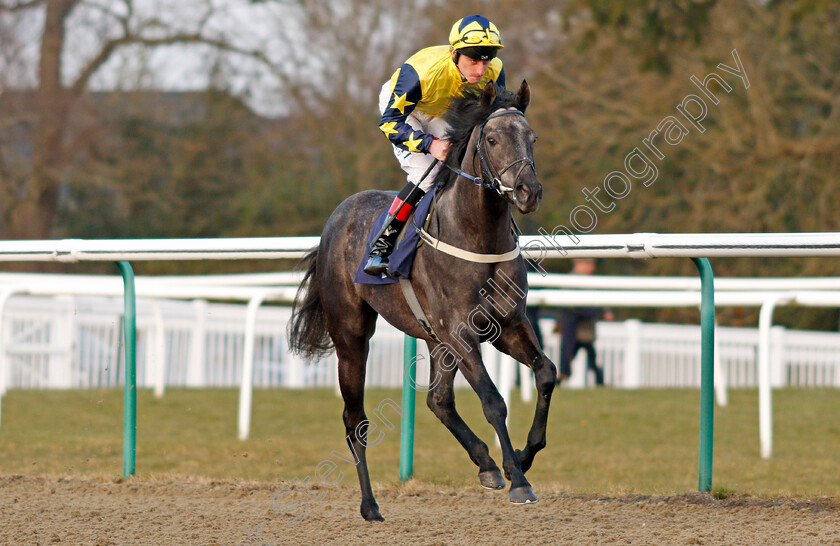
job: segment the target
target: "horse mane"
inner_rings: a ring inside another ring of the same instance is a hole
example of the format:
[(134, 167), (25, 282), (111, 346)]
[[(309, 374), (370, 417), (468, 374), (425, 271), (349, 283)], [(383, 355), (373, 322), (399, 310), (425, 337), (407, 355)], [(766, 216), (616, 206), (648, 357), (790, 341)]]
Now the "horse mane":
[[(462, 96), (453, 97), (443, 117), (449, 128), (445, 137), (451, 144), (447, 155), (446, 164), (459, 167), (466, 153), (468, 145), (473, 129), (482, 123), (495, 111), (501, 108), (509, 108), (515, 106), (516, 95), (493, 82), (496, 89), (496, 96), (494, 102), (488, 106), (483, 106), (480, 100), (482, 91), (478, 89), (467, 89)], [(458, 175), (450, 169), (444, 168), (439, 170), (435, 179), (435, 185), (448, 186)]]

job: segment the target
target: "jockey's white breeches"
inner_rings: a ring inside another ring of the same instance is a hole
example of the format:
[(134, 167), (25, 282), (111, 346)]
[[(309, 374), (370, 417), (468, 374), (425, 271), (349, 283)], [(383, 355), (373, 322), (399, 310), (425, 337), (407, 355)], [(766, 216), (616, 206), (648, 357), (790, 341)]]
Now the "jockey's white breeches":
[[(420, 189), (426, 192), (431, 188), (436, 175), (441, 167), (440, 163), (420, 182), (423, 175), (435, 159), (431, 154), (411, 152), (392, 145), (394, 153), (402, 168), (407, 174), (408, 181), (420, 185)], [(406, 121), (413, 128), (436, 137), (443, 138), (448, 127), (442, 118), (431, 116), (416, 109), (409, 114)], [(379, 99), (379, 110), (382, 115), (389, 102), (391, 93), (390, 88), (390, 81), (386, 81), (382, 88)]]

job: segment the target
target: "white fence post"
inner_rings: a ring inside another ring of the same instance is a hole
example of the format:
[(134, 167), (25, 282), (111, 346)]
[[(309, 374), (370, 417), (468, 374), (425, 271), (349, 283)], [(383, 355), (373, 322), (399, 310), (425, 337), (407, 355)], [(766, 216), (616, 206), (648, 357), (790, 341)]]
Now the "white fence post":
[[(500, 359), (501, 354), (489, 343), (483, 343), (480, 345), (481, 357), (486, 369), (491, 380), (503, 396), (505, 397), (505, 393), (501, 393), (500, 382)], [(500, 442), (497, 435), (494, 435), (495, 446), (500, 447)], [(506, 403), (507, 403), (507, 398), (505, 398)]]
[(515, 379), (516, 367), (519, 365), (518, 362), (508, 355), (499, 353), (499, 385), (498, 389), (503, 398), (508, 409), (508, 420), (510, 412), (510, 406)]
[(525, 403), (530, 403), (533, 399), (535, 387), (535, 380), (533, 370), (527, 366), (517, 364), (520, 374), (520, 380), (521, 400)]
[(637, 319), (627, 319), (625, 323), (627, 337), (624, 354), (624, 368), (623, 381), (621, 387), (629, 389), (635, 389), (641, 387), (641, 322)]
[(16, 293), (25, 291), (15, 287), (10, 287), (0, 292), (0, 425), (2, 422), (2, 398), (5, 394), (6, 390), (7, 382), (10, 372), (9, 360), (6, 351), (6, 342), (9, 338), (9, 328), (6, 327), (7, 321), (4, 320), (6, 303), (10, 297)]
[(165, 392), (167, 373), (166, 337), (164, 320), (159, 303), (155, 300), (151, 300), (151, 305), (153, 313), (155, 327), (154, 330), (154, 350), (148, 351), (153, 355), (154, 373), (151, 383), (154, 385), (154, 394), (156, 398), (162, 398)]
[(833, 370), (833, 380), (834, 386), (840, 388), (840, 359), (834, 361)]
[(50, 388), (65, 389), (72, 387), (72, 361), (73, 327), (72, 323), (73, 315), (73, 296), (59, 296), (55, 298), (59, 305), (59, 310), (45, 318), (49, 327), (47, 384)]
[[(336, 396), (341, 396), (341, 392), (339, 376), (338, 364), (338, 360), (337, 353), (333, 352), (332, 354), (327, 357), (333, 370), (334, 382), (334, 388)], [(400, 376), (401, 381), (403, 376)]]
[(205, 386), (205, 357), (206, 351), (205, 344), (208, 301), (199, 299), (192, 302), (195, 312), (195, 321), (191, 333), (191, 346), (186, 377), (186, 385), (189, 387), (200, 386)]
[(585, 387), (588, 370), (586, 366), (586, 360), (587, 356), (585, 350), (579, 350), (573, 359), (570, 365), (571, 369), (571, 377), (564, 381), (564, 382), (568, 388), (577, 389), (581, 389)]
[(499, 358), (500, 354), (490, 343), (482, 343), (480, 346), (481, 356), (486, 370), (492, 382), (498, 387), (499, 383)]
[(297, 388), (301, 388), (305, 387), (305, 362), (303, 358), (296, 354), (291, 354), (289, 360), (286, 370), (289, 374), (284, 382), (284, 387)]

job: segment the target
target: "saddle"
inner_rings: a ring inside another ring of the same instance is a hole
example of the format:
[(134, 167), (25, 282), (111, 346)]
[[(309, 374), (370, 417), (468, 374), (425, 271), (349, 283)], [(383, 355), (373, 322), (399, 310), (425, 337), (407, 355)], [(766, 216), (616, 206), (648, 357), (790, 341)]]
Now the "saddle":
[[(401, 231), (389, 260), (389, 273), (383, 273), (378, 276), (370, 275), (364, 272), (364, 267), (369, 257), (370, 249), (388, 212), (387, 208), (383, 210), (374, 222), (367, 241), (368, 250), (363, 255), (354, 279), (355, 283), (379, 285), (399, 283), (405, 299), (418, 322), (433, 341), (441, 342), (431, 325), (432, 321), (427, 317), (420, 304), (410, 280), (410, 275), (417, 248), (425, 243), (440, 251), (468, 261), (482, 263), (495, 263), (515, 259), (521, 253), (518, 243), (513, 250), (503, 254), (479, 254), (462, 250), (432, 237), (427, 230), (434, 209), (435, 197), (438, 187), (436, 186), (421, 199)], [(519, 231), (511, 214), (512, 230), (515, 238)]]
[(398, 236), (395, 248), (389, 257), (389, 272), (376, 276), (370, 275), (364, 272), (364, 267), (368, 259), (371, 245), (378, 234), (378, 227), (382, 225), (384, 219), (388, 212), (388, 208), (384, 209), (373, 224), (367, 243), (368, 251), (363, 254), (354, 282), (362, 284), (391, 284), (399, 282), (403, 295), (413, 314), (420, 325), (433, 341), (441, 342), (431, 325), (431, 321), (422, 308), (410, 280), (410, 275), (417, 248), (424, 244), (424, 240), (421, 236), (421, 230), (425, 231), (432, 214), (437, 186), (425, 195), (414, 209)]
[(363, 255), (355, 277), (354, 282), (361, 284), (371, 284), (375, 285), (396, 283), (401, 279), (410, 279), (411, 270), (417, 249), (424, 243), (419, 232), (430, 219), (434, 204), (437, 186), (426, 194), (412, 211), (411, 215), (398, 236), (395, 248), (389, 258), (389, 270), (391, 274), (383, 273), (378, 276), (370, 275), (364, 272), (364, 266), (369, 256), (369, 249), (378, 233), (378, 229), (382, 224), (388, 212), (388, 206), (383, 210), (375, 220), (367, 241), (368, 250)]

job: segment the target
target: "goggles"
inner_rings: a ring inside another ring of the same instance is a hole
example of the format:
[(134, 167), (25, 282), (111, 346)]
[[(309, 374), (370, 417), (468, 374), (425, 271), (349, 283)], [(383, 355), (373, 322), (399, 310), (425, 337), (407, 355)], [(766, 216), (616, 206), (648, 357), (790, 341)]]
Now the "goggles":
[(502, 45), (500, 33), (489, 29), (482, 29), (480, 30), (470, 30), (466, 32), (459, 38), (459, 42), (472, 46), (480, 45), (487, 46), (494, 46), (498, 47)]

